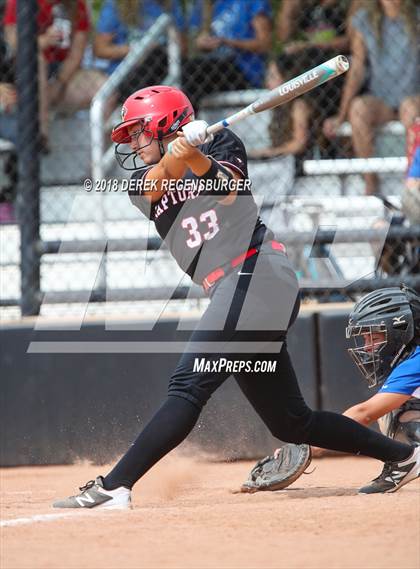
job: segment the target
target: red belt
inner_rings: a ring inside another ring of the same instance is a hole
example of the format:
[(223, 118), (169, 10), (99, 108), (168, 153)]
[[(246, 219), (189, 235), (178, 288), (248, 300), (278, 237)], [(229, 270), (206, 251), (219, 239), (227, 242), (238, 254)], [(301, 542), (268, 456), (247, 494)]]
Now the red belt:
[[(218, 280), (219, 280), (227, 274), (228, 274), (230, 268), (234, 268), (243, 263), (247, 259), (251, 257), (256, 254), (259, 250), (260, 246), (258, 248), (254, 247), (243, 253), (231, 260), (227, 266), (227, 270), (221, 267), (217, 268), (207, 275), (207, 277), (203, 280), (202, 285), (206, 293)], [(280, 251), (283, 253), (286, 253), (286, 247), (281, 243), (273, 240), (269, 242), (273, 250)]]

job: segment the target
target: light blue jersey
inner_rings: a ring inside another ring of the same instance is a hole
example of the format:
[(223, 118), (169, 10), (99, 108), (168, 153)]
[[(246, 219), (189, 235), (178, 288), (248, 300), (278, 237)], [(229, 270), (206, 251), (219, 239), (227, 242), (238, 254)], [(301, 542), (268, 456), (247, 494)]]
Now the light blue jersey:
[[(140, 40), (146, 31), (151, 27), (161, 14), (165, 13), (164, 3), (157, 0), (150, 0), (138, 3), (138, 18), (133, 14), (133, 26), (128, 26), (123, 22), (118, 9), (118, 3), (114, 0), (106, 0), (102, 5), (96, 26), (96, 33), (112, 34), (112, 44), (117, 45), (123, 45), (128, 43), (132, 40)], [(173, 18), (177, 27), (181, 28), (183, 24), (181, 4), (178, 0), (171, 0), (170, 5), (170, 14)], [(122, 61), (122, 60), (108, 60), (107, 73), (111, 74)], [(165, 42), (164, 36), (160, 39), (160, 44)], [(138, 19), (139, 24), (135, 24)]]
[[(359, 9), (352, 18), (352, 28), (358, 31), (362, 36), (366, 48), (369, 67), (368, 92), (383, 101), (393, 109), (397, 109), (405, 97), (417, 94), (420, 87), (420, 77), (418, 70), (420, 51), (419, 42), (408, 33), (406, 23), (403, 17), (391, 18), (383, 16), (380, 24), (382, 41), (378, 43), (378, 38), (372, 25), (368, 11), (364, 9)], [(413, 25), (418, 26), (420, 10), (413, 16), (416, 20)]]
[(403, 394), (418, 398), (420, 399), (420, 346), (417, 346), (411, 356), (399, 364), (390, 374), (380, 389), (378, 393), (394, 393)]

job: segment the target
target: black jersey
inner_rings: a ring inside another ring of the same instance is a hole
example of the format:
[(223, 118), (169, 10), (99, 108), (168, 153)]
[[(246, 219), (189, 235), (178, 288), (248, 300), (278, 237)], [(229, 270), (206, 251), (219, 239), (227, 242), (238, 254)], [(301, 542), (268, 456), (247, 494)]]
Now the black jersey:
[[(266, 227), (261, 220), (249, 186), (245, 184), (241, 185), (234, 202), (229, 205), (222, 205), (216, 193), (209, 195), (189, 189), (192, 185), (189, 181), (199, 179), (188, 169), (184, 178), (176, 183), (177, 189), (166, 191), (160, 200), (152, 203), (141, 194), (141, 184), (129, 193), (132, 203), (154, 222), (158, 233), (165, 242), (178, 264), (197, 284), (201, 284), (204, 278), (216, 268), (224, 265), (247, 250), (251, 246), (262, 241), (267, 233)], [(242, 141), (230, 130), (225, 129), (215, 135), (213, 140), (199, 147), (204, 154), (216, 160), (221, 164), (237, 172), (246, 180), (248, 177), (246, 152)], [(141, 180), (153, 166), (148, 165), (138, 170), (132, 175), (132, 179)]]

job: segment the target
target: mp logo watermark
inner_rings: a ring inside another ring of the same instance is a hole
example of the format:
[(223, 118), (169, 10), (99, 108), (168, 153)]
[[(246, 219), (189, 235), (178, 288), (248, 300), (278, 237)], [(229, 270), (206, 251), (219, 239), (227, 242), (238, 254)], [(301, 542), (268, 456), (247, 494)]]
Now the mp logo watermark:
[[(168, 254), (167, 246), (157, 240), (153, 221), (137, 212), (138, 217), (131, 217), (142, 229), (140, 238), (114, 239), (115, 231), (110, 213), (121, 208), (121, 200), (129, 200), (126, 194), (94, 191), (75, 196), (63, 234), (74, 236), (74, 227), (78, 228), (77, 238), (84, 243), (90, 237), (89, 228), (83, 229), (79, 222), (81, 212), (88, 206), (98, 213), (95, 222), (95, 238), (90, 241), (93, 252), (89, 259), (89, 268), (77, 275), (78, 282), (83, 280), (83, 289), (78, 291), (78, 301), (72, 311), (72, 318), (53, 324), (41, 316), (36, 319), (34, 331), (56, 331), (54, 341), (33, 340), (27, 350), (31, 353), (180, 353), (185, 352), (210, 354), (279, 352), (299, 290), (298, 280), (288, 273), (285, 260), (283, 271), (280, 259), (278, 274), (267, 280), (267, 255), (260, 253), (251, 272), (240, 264), (228, 275), (228, 279), (248, 278), (247, 292), (234, 326), (237, 336), (227, 342), (224, 335), (212, 334), (213, 341), (190, 341), (184, 332), (192, 332), (197, 326), (197, 313), (192, 319), (189, 308), (200, 298), (208, 298), (201, 288), (197, 278), (194, 286)], [(305, 232), (288, 231), (278, 238), (284, 240), (292, 258), (295, 247), (303, 253), (309, 274), (300, 279), (300, 285), (310, 281), (311, 287), (332, 290), (342, 289), (357, 280), (372, 275), (377, 265), (389, 228), (386, 216), (382, 225), (375, 233), (374, 241), (367, 236), (355, 246), (349, 237), (348, 223), (341, 223), (338, 216), (327, 228), (319, 206)], [(186, 263), (196, 263), (198, 267), (209, 266), (209, 272), (214, 271), (214, 249), (206, 246), (216, 235), (227, 259), (237, 258), (238, 252), (228, 231), (225, 240), (219, 241), (227, 222), (206, 212), (206, 216), (186, 217), (182, 206), (178, 216), (172, 223), (169, 236), (178, 243), (185, 239)], [(147, 318), (139, 318), (137, 313), (118, 320), (104, 310), (104, 331), (128, 331), (124, 341), (118, 341), (111, 333), (105, 341), (60, 340), (60, 331), (81, 331), (91, 298), (99, 288), (102, 292), (105, 304), (119, 302), (123, 296), (120, 290), (129, 291), (131, 300), (142, 301), (148, 308)], [(277, 228), (284, 212), (284, 195), (267, 205), (268, 198), (256, 195), (258, 209), (254, 219), (247, 220), (247, 227), (241, 226), (241, 242), (250, 244), (258, 216), (264, 209), (267, 226)], [(215, 295), (211, 302), (219, 305), (210, 321), (206, 321), (207, 301), (203, 302), (200, 311), (201, 320), (199, 326), (206, 330), (223, 331), (229, 325), (228, 316), (236, 287), (224, 287), (224, 296)], [(155, 327), (165, 319), (170, 311), (173, 299), (177, 299), (176, 332), (169, 338), (157, 339)], [(70, 252), (74, 255), (76, 240), (62, 242), (53, 262), (62, 263)], [(200, 200), (195, 191), (175, 189), (168, 199), (186, 203), (191, 199)], [(228, 223), (241, 224), (242, 210), (239, 204), (225, 209), (232, 216)], [(119, 271), (115, 258), (129, 252), (130, 256), (129, 270)], [(370, 254), (369, 263), (356, 263), (364, 249)], [(328, 243), (319, 243), (318, 232), (329, 233)], [(295, 213), (301, 220), (306, 198), (301, 197), (301, 207)], [(48, 291), (44, 293), (42, 307), (51, 304)], [(237, 194), (237, 200), (253, 199), (251, 194)], [(155, 207), (155, 215), (165, 215), (165, 203), (159, 213)], [(163, 262), (167, 278), (160, 279)], [(181, 301), (180, 289), (187, 291)], [(343, 273), (343, 265), (353, 270)], [(185, 310), (179, 308), (179, 302), (184, 302)], [(279, 339), (275, 339), (274, 331), (279, 331)], [(322, 275), (318, 267), (326, 271)]]

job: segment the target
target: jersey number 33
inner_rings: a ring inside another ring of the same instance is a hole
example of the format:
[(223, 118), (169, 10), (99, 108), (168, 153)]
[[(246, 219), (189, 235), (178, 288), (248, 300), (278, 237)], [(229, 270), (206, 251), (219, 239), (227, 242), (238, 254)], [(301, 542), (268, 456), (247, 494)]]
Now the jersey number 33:
[(189, 238), (185, 241), (188, 247), (193, 248), (200, 246), (204, 240), (210, 240), (218, 233), (220, 229), (216, 212), (213, 208), (200, 215), (198, 219), (192, 216), (183, 219), (181, 223), (182, 227), (188, 231)]

